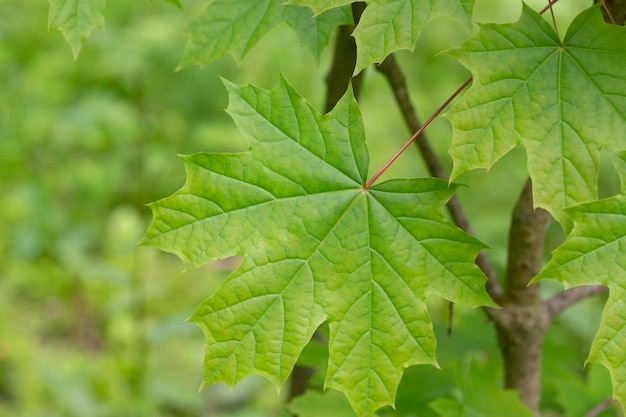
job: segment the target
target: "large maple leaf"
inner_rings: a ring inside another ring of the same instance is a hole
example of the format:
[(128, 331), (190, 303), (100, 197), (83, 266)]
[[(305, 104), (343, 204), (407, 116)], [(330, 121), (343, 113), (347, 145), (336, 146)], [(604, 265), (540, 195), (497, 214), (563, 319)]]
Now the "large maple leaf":
[[(470, 27), (472, 26), (471, 14), (474, 6), (474, 0), (366, 0), (367, 6), (353, 34), (357, 44), (357, 60), (355, 73), (359, 72), (370, 64), (382, 62), (389, 54), (402, 49), (413, 50), (424, 27), (435, 18), (445, 16), (463, 23)], [(352, 3), (352, 0), (288, 0), (287, 4), (296, 4), (310, 7), (317, 14), (333, 8)]]
[(232, 385), (249, 375), (261, 374), (277, 385), (284, 383), (303, 348), (322, 321), (330, 321), (329, 362), (325, 385), (345, 393), (359, 416), (369, 416), (382, 406), (392, 403), (404, 368), (418, 363), (435, 364), (435, 338), (424, 300), (428, 294), (436, 294), (455, 302), (475, 306), (492, 304), (484, 289), (485, 279), (473, 262), (483, 245), (448, 222), (441, 214), (442, 207), (455, 190), (444, 181), (433, 179), (392, 180), (365, 190), (369, 158), (359, 109), (350, 91), (327, 116), (318, 113), (284, 82), (271, 92), (253, 87), (241, 88), (226, 82), (230, 98), (228, 111), (250, 142), (250, 152), (235, 154), (205, 153), (184, 157), (188, 178), (184, 187), (175, 194), (152, 205), (154, 217), (143, 242), (181, 256), (188, 268), (232, 255), (243, 255), (245, 260), (216, 293), (205, 301), (190, 319), (203, 328), (207, 341), (204, 384), (222, 382)]
[(238, 62), (271, 30), (282, 23), (288, 23), (296, 33), (302, 43), (310, 49), (318, 61), (323, 49), (328, 43), (333, 30), (339, 25), (352, 23), (352, 15), (349, 7), (337, 8), (315, 17), (309, 8), (283, 5), (284, 0), (214, 0), (191, 25), (189, 29), (189, 38), (180, 67), (192, 65), (205, 66), (228, 53)]
[(450, 52), (473, 72), (474, 81), (470, 89), (447, 115), (453, 126), (454, 137), (450, 151), (454, 161), (452, 180), (469, 169), (488, 168), (519, 143), (527, 149), (529, 173), (532, 179), (535, 205), (548, 209), (561, 223), (567, 223), (562, 208), (596, 199), (598, 162), (601, 146), (618, 151), (626, 148), (626, 28), (605, 24), (598, 5), (583, 12), (574, 20), (562, 42), (548, 23), (526, 5), (518, 22), (510, 25), (482, 25), (476, 36)]
[(576, 206), (565, 210), (573, 221), (573, 228), (564, 243), (555, 250), (549, 263), (534, 280), (550, 278), (560, 281), (567, 288), (583, 285), (606, 285), (609, 289), (609, 297), (606, 303), (600, 325), (590, 350), (588, 361), (603, 364), (611, 374), (614, 398), (624, 406), (626, 402), (626, 151), (614, 158), (622, 184), (622, 193), (610, 198)]

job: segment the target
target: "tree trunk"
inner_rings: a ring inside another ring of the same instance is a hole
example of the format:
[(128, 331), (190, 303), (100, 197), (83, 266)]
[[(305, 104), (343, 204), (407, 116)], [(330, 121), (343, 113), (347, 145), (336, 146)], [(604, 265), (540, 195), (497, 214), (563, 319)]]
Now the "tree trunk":
[(530, 180), (528, 180), (513, 211), (509, 240), (509, 247), (505, 291), (501, 300), (502, 310), (490, 310), (490, 315), (495, 321), (498, 341), (504, 363), (505, 387), (517, 390), (523, 403), (529, 407), (535, 416), (539, 416), (539, 407), (541, 388), (541, 355), (545, 333), (550, 323), (550, 317), (545, 303), (541, 301), (539, 283), (528, 285), (530, 281), (539, 271), (541, 267), (545, 234), (551, 220), (549, 213), (542, 209), (534, 210)]

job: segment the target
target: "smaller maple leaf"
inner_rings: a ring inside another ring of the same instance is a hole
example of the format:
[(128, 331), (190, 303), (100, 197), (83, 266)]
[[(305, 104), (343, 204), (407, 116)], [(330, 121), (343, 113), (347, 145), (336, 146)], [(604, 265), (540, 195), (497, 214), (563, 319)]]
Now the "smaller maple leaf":
[(606, 285), (609, 289), (609, 296), (604, 309), (601, 322), (586, 361), (600, 363), (610, 371), (613, 388), (613, 397), (624, 406), (626, 405), (626, 151), (613, 158), (622, 182), (622, 192), (613, 197), (569, 208), (565, 210), (573, 222), (573, 228), (564, 243), (553, 252), (551, 260), (545, 268), (534, 280), (551, 278), (563, 283), (566, 288), (583, 285)]
[[(425, 26), (438, 17), (444, 16), (460, 22), (471, 28), (472, 24), (471, 14), (476, 0), (368, 0), (366, 8), (353, 34), (357, 44), (357, 58), (355, 73), (360, 72), (370, 64), (382, 62), (387, 56), (399, 50), (413, 50), (420, 35)], [(352, 0), (289, 0), (286, 4), (296, 4), (309, 7), (317, 14), (336, 7), (352, 3)]]
[(482, 24), (478, 33), (461, 46), (449, 52), (473, 72), (474, 80), (471, 88), (455, 105), (447, 115), (453, 127), (453, 140), (450, 150), (454, 163), (451, 179), (470, 169), (490, 167), (519, 143), (526, 148), (535, 204), (546, 209), (563, 224), (569, 224), (562, 208), (594, 200), (597, 195), (597, 180), (600, 150), (603, 146), (614, 151), (626, 149), (626, 71), (626, 28), (605, 24), (598, 5), (583, 12), (574, 20), (562, 43), (548, 23), (525, 4), (519, 21), (509, 25)]
[(337, 8), (315, 17), (309, 8), (285, 5), (283, 0), (216, 0), (208, 5), (205, 11), (189, 26), (189, 38), (180, 67), (195, 65), (205, 66), (228, 53), (238, 62), (268, 33), (280, 24), (287, 23), (295, 32), (303, 45), (309, 48), (318, 61), (323, 49), (328, 43), (335, 28), (340, 25), (349, 24), (353, 22), (349, 7)]
[(207, 341), (204, 384), (222, 382), (232, 385), (252, 374), (264, 375), (278, 387), (287, 379), (299, 355), (317, 327), (327, 319), (330, 328), (329, 359), (326, 386), (344, 392), (359, 416), (369, 416), (382, 406), (392, 404), (404, 368), (418, 363), (435, 364), (435, 340), (424, 297), (432, 293), (469, 306), (493, 305), (484, 288), (485, 278), (473, 261), (483, 245), (448, 222), (440, 212), (456, 188), (439, 179), (417, 179), (391, 180), (365, 190), (369, 156), (366, 146), (363, 123), (351, 88), (329, 115), (320, 115), (284, 81), (271, 92), (253, 87), (241, 87), (225, 82), (230, 96), (228, 111), (250, 143), (250, 152), (235, 154), (200, 154), (184, 157), (188, 177), (185, 186), (172, 196), (152, 204), (154, 216), (143, 242), (181, 256), (188, 268), (232, 255), (244, 255), (243, 264), (197, 310), (191, 319), (203, 329)]

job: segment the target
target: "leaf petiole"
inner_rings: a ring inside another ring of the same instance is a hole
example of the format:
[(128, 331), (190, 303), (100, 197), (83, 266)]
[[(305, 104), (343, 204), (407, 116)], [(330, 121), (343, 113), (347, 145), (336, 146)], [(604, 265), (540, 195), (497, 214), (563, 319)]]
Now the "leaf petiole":
[(429, 118), (413, 135), (382, 167), (366, 184), (364, 187), (365, 190), (369, 189), (373, 184), (395, 161), (412, 143), (430, 124), (438, 115), (442, 113), (449, 104), (453, 100), (470, 84), (473, 78), (469, 77)]

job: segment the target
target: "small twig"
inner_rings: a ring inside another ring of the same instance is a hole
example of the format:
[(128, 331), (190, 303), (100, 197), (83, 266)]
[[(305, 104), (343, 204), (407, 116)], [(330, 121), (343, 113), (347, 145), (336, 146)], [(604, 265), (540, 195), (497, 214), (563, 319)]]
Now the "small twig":
[(553, 26), (556, 34), (559, 39), (561, 39), (559, 34), (556, 20), (553, 8), (552, 7), (552, 3), (548, 2), (549, 3), (548, 5), (551, 15)]
[(604, 0), (603, 2), (602, 0), (602, 6), (605, 12), (606, 16), (608, 16), (609, 19), (613, 25), (615, 25), (617, 24), (615, 19), (610, 9)]
[(609, 397), (597, 405), (583, 416), (584, 417), (596, 417), (611, 407), (614, 401), (611, 397)]
[(554, 1), (549, 1), (547, 6), (546, 6), (538, 12), (541, 15), (547, 11), (547, 10), (551, 9), (553, 5), (557, 3), (560, 0), (552, 0)]
[(587, 285), (585, 286), (579, 286), (568, 289), (557, 294), (545, 302), (547, 307), (550, 319), (553, 320), (554, 318), (568, 307), (585, 298), (604, 293), (608, 291), (608, 288), (602, 285)]

